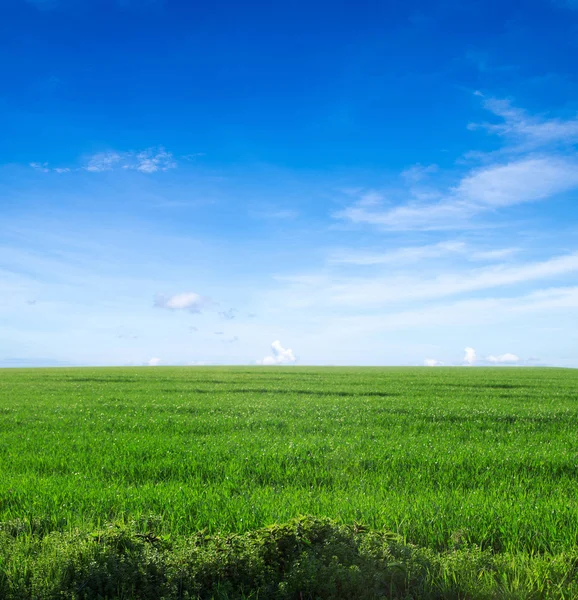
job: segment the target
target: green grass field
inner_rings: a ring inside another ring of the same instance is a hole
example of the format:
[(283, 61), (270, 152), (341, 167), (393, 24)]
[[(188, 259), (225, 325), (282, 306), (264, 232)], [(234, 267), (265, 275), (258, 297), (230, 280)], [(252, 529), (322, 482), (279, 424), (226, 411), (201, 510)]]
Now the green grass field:
[[(328, 518), (345, 525), (361, 524), (371, 530), (395, 532), (400, 543), (414, 545), (445, 556), (465, 548), (489, 555), (552, 561), (565, 556), (556, 597), (578, 597), (565, 595), (573, 583), (574, 556), (578, 547), (578, 371), (558, 369), (482, 368), (155, 368), (9, 369), (0, 371), (0, 520), (11, 544), (20, 543), (18, 562), (2, 556), (7, 598), (15, 589), (13, 579), (41, 550), (22, 550), (32, 539), (96, 531), (112, 523), (126, 523), (141, 535), (154, 528), (155, 535), (183, 540), (199, 531), (241, 534), (303, 515)], [(545, 578), (536, 594), (502, 597), (555, 597)]]

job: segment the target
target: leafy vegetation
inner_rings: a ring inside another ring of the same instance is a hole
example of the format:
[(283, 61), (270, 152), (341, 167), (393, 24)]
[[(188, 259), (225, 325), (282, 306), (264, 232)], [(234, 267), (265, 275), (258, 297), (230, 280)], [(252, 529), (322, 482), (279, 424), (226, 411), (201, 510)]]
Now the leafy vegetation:
[(578, 371), (558, 369), (495, 369), (121, 368), (0, 370), (0, 598), (513, 598), (577, 598), (578, 527)]

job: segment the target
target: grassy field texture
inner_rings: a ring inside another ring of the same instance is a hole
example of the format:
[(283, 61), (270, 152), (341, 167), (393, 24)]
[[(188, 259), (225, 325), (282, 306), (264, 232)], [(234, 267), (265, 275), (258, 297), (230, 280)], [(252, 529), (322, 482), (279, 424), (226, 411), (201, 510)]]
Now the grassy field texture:
[[(205, 535), (242, 534), (304, 514), (330, 518), (339, 523), (399, 534), (398, 544), (414, 544), (442, 556), (463, 552), (516, 557), (508, 566), (522, 579), (525, 561), (546, 561), (532, 588), (537, 594), (504, 597), (547, 597), (536, 586), (557, 580), (558, 597), (565, 597), (574, 576), (578, 543), (578, 371), (557, 369), (479, 368), (155, 368), (1, 370), (0, 377), (0, 527), (11, 556), (22, 556), (19, 563), (0, 555), (5, 583), (26, 563), (25, 554), (39, 556), (38, 540), (72, 540), (82, 532), (103, 531), (111, 521), (129, 528), (133, 535), (149, 533), (175, 541), (205, 530)], [(547, 570), (559, 559), (558, 579)]]

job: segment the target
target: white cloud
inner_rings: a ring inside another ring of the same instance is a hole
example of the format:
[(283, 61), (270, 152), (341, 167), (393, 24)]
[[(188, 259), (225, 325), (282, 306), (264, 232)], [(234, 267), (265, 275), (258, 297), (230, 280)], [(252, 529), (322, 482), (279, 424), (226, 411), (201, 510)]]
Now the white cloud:
[(465, 351), (465, 353), (463, 361), (466, 365), (470, 365), (471, 366), (475, 364), (476, 360), (476, 350), (470, 347), (466, 347), (464, 351)]
[(150, 148), (139, 151), (129, 151), (125, 152), (109, 151), (96, 153), (88, 157), (80, 168), (74, 169), (67, 167), (50, 167), (48, 162), (29, 162), (30, 167), (43, 173), (54, 172), (60, 174), (83, 170), (93, 173), (109, 172), (117, 169), (134, 170), (148, 174), (160, 171), (166, 171), (177, 167), (177, 163), (171, 153), (161, 148)]
[(578, 163), (575, 159), (546, 156), (538, 158), (529, 158), (502, 164), (496, 164), (471, 171), (463, 177), (457, 185), (446, 192), (443, 200), (436, 202), (420, 202), (412, 198), (405, 204), (391, 208), (383, 208), (378, 204), (367, 205), (363, 199), (334, 214), (335, 218), (349, 221), (358, 224), (365, 224), (391, 230), (448, 230), (467, 227), (473, 217), (494, 209), (543, 199), (578, 188)]
[(478, 170), (465, 177), (453, 191), (456, 198), (476, 205), (479, 211), (492, 207), (503, 207), (546, 198), (574, 188), (578, 186), (578, 163), (574, 160), (552, 157), (542, 158), (530, 158), (502, 165), (496, 165)]
[[(476, 364), (483, 364), (487, 363), (492, 364), (515, 364), (520, 362), (520, 358), (514, 354), (508, 353), (497, 356), (491, 355), (486, 357), (481, 361), (478, 359), (476, 350), (470, 347), (465, 348), (465, 354), (462, 363), (468, 366), (472, 366)], [(424, 360), (424, 366), (430, 367), (443, 366), (444, 363), (435, 359), (428, 358)]]
[[(424, 189), (416, 187), (425, 176), (436, 173), (435, 164), (428, 167), (417, 165), (401, 173), (407, 184), (406, 201), (393, 207), (386, 205), (382, 194), (352, 190), (358, 200), (335, 214), (333, 218), (390, 230), (448, 230), (472, 226), (473, 218), (500, 208), (547, 199), (578, 188), (578, 156), (571, 146), (578, 141), (578, 118), (564, 120), (530, 116), (524, 111), (512, 106), (509, 101), (490, 98), (484, 101), (484, 107), (502, 120), (499, 124), (469, 124), (470, 129), (482, 128), (501, 137), (505, 141), (502, 149), (489, 154), (470, 152), (465, 156), (482, 158), (492, 163), (465, 172), (457, 183)], [(512, 160), (512, 152), (518, 155)]]
[(401, 230), (447, 230), (465, 226), (469, 218), (473, 216), (479, 212), (479, 208), (464, 202), (441, 202), (430, 204), (417, 202), (412, 200), (406, 204), (391, 209), (379, 210), (379, 206), (373, 205), (369, 207), (360, 201), (334, 214), (334, 218), (346, 220), (356, 224), (366, 224), (386, 229)]
[(104, 152), (100, 153), (97, 153), (91, 156), (84, 167), (84, 169), (90, 172), (98, 172), (109, 171), (118, 166), (122, 160), (122, 155), (116, 152)]
[(250, 214), (255, 217), (259, 218), (275, 220), (293, 220), (299, 217), (299, 212), (292, 209), (273, 208), (260, 211), (252, 211)]
[(153, 173), (159, 171), (164, 171), (177, 167), (172, 154), (166, 151), (162, 147), (157, 150), (153, 149), (149, 149), (139, 152), (134, 155), (134, 161), (130, 160), (132, 158), (131, 153), (127, 154), (127, 163), (122, 167), (126, 169), (133, 169), (145, 173)]
[(40, 163), (32, 162), (28, 164), (32, 168), (38, 171), (45, 173), (54, 172), (60, 174), (67, 173), (71, 171), (71, 169), (67, 167), (50, 167), (48, 162)]
[(51, 171), (49, 170), (51, 170), (48, 165), (49, 163), (46, 162), (42, 163), (32, 162), (28, 165), (32, 168), (38, 171), (46, 173)]
[(433, 328), (459, 328), (477, 326), (487, 326), (499, 324), (508, 324), (517, 319), (527, 320), (529, 315), (545, 315), (560, 314), (563, 310), (575, 312), (578, 307), (578, 287), (542, 289), (525, 295), (505, 298), (495, 298), (473, 299), (439, 305), (431, 305), (410, 310), (339, 317), (340, 332), (359, 335), (384, 331), (394, 331)]
[(503, 248), (499, 249), (484, 251), (476, 251), (471, 253), (469, 257), (473, 260), (488, 261), (498, 260), (509, 257), (518, 252), (519, 252), (519, 248)]
[(193, 292), (185, 292), (171, 296), (167, 296), (159, 294), (155, 297), (154, 306), (160, 308), (171, 310), (185, 310), (192, 313), (201, 313), (202, 311), (212, 307), (215, 303), (211, 298), (203, 296)]
[(474, 123), (469, 125), (470, 130), (481, 128), (506, 138), (510, 145), (507, 150), (524, 151), (564, 143), (572, 143), (578, 140), (578, 118), (566, 120), (558, 119), (548, 119), (543, 117), (530, 115), (525, 111), (512, 105), (510, 100), (489, 97), (484, 100), (484, 107), (495, 115), (501, 118), (503, 122), (499, 124), (482, 123), (478, 124)]
[(517, 355), (510, 353), (506, 353), (498, 356), (491, 355), (485, 358), (488, 362), (496, 364), (511, 363), (516, 363), (520, 361), (520, 359)]
[(578, 253), (548, 259), (544, 261), (507, 265), (499, 264), (487, 267), (458, 272), (442, 272), (434, 276), (426, 274), (404, 275), (365, 276), (331, 277), (325, 273), (290, 277), (277, 277), (290, 285), (280, 292), (282, 297), (273, 302), (292, 305), (293, 308), (316, 306), (323, 309), (331, 306), (358, 310), (367, 307), (377, 307), (397, 302), (439, 298), (499, 287), (508, 286), (541, 279), (552, 278), (578, 271)]
[(471, 261), (494, 261), (509, 257), (518, 252), (519, 248), (500, 248), (492, 250), (476, 250), (464, 242), (458, 241), (446, 241), (433, 244), (404, 247), (386, 251), (342, 250), (334, 253), (328, 257), (328, 264), (369, 266), (386, 265), (401, 265), (450, 256), (460, 256)]
[(159, 171), (165, 171), (169, 169), (176, 168), (177, 165), (172, 154), (161, 147), (159, 148), (151, 148), (140, 151), (117, 152), (113, 151), (104, 152), (95, 154), (89, 158), (86, 164), (83, 168), (88, 171), (93, 172), (98, 172), (109, 171), (119, 168), (130, 170), (135, 170), (140, 172), (149, 174)]
[(157, 357), (150, 358), (147, 363), (148, 365), (149, 366), (156, 366), (160, 365), (161, 361), (161, 359)]
[(407, 169), (401, 172), (401, 177), (410, 183), (417, 183), (425, 179), (430, 175), (437, 172), (439, 169), (438, 165), (433, 164), (425, 166), (418, 163)]
[(346, 251), (329, 256), (329, 263), (336, 264), (363, 265), (373, 265), (406, 263), (417, 262), (426, 259), (438, 258), (450, 254), (460, 253), (466, 250), (466, 243), (449, 241), (440, 243), (420, 246), (406, 247), (399, 248), (385, 252), (377, 253), (371, 253), (355, 251)]
[(261, 360), (255, 361), (261, 365), (274, 365), (293, 364), (297, 361), (292, 349), (284, 349), (279, 341), (277, 340), (271, 343), (272, 355), (266, 356)]

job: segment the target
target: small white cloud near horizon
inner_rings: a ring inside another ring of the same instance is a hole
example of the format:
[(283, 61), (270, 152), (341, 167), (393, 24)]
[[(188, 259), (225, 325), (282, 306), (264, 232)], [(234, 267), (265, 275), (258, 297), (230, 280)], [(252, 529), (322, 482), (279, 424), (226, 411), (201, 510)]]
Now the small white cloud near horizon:
[(424, 366), (429, 367), (443, 366), (443, 362), (436, 360), (437, 359), (426, 358), (424, 361)]
[(470, 347), (466, 347), (464, 351), (465, 351), (465, 355), (463, 361), (466, 365), (470, 365), (470, 366), (474, 365), (477, 359), (476, 353), (475, 349), (474, 349)]
[(487, 361), (494, 364), (515, 363), (519, 362), (520, 358), (516, 355), (511, 353), (504, 353), (506, 354), (496, 356), (492, 355), (485, 357)]
[(267, 356), (260, 360), (255, 361), (257, 364), (266, 366), (273, 365), (278, 365), (293, 364), (297, 361), (292, 349), (284, 349), (279, 340), (275, 340), (271, 345), (272, 355)]
[(154, 358), (149, 359), (147, 363), (147, 365), (153, 367), (155, 366), (159, 366), (161, 362), (161, 359), (157, 357), (152, 357)]
[(154, 307), (175, 311), (176, 310), (184, 310), (192, 313), (197, 314), (215, 305), (215, 303), (211, 298), (203, 296), (193, 292), (186, 292), (169, 296), (158, 294), (155, 296)]

